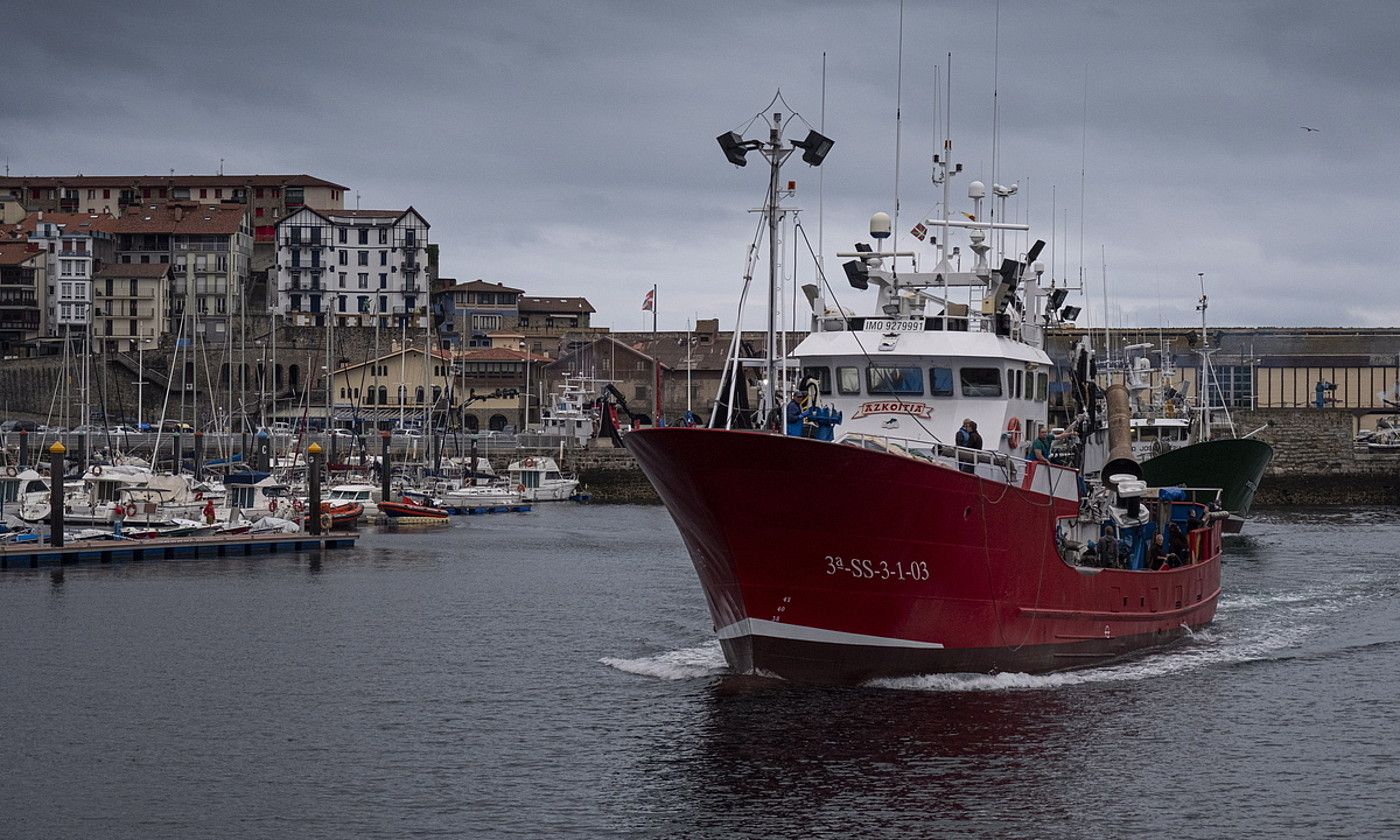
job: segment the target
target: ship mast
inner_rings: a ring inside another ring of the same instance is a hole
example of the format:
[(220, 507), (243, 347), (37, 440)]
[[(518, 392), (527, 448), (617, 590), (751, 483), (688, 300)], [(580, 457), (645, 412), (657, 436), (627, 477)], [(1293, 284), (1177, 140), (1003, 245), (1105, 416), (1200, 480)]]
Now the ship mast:
[(1203, 272), (1198, 273), (1201, 291), (1197, 309), (1201, 314), (1201, 384), (1202, 440), (1211, 440), (1211, 408), (1210, 387), (1211, 369), (1209, 357), (1209, 348), (1207, 328), (1207, 317), (1208, 299), (1204, 288)]

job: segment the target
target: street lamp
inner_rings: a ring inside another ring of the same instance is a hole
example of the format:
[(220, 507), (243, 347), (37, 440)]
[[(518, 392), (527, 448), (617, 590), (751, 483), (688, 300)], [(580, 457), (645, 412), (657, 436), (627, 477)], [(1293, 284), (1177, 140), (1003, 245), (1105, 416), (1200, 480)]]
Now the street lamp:
[(781, 166), (796, 149), (804, 150), (802, 159), (810, 165), (819, 167), (834, 144), (832, 140), (811, 129), (805, 138), (785, 145), (782, 136), (785, 115), (775, 111), (768, 122), (768, 140), (746, 140), (735, 131), (725, 132), (716, 138), (727, 160), (737, 166), (745, 166), (747, 152), (758, 151), (768, 160), (770, 167), (769, 185), (765, 210), (769, 224), (769, 274), (767, 342), (763, 390), (765, 417), (777, 408), (775, 397), (777, 339), (777, 261), (779, 178)]

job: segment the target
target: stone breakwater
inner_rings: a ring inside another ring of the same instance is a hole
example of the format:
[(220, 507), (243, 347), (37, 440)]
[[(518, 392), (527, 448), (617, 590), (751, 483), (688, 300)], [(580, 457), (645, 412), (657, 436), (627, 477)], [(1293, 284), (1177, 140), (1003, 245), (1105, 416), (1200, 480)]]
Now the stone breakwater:
[(1275, 453), (1255, 500), (1256, 507), (1299, 505), (1316, 506), (1340, 505), (1349, 506), (1400, 504), (1400, 454), (1368, 452), (1352, 443), (1356, 430), (1356, 412), (1338, 409), (1266, 409), (1237, 412), (1233, 415), (1237, 431), (1242, 435), (1259, 430), (1251, 436), (1272, 445)]
[(630, 452), (615, 447), (568, 451), (561, 466), (565, 472), (576, 474), (581, 483), (579, 488), (591, 494), (594, 503), (631, 504), (660, 504), (660, 499)]

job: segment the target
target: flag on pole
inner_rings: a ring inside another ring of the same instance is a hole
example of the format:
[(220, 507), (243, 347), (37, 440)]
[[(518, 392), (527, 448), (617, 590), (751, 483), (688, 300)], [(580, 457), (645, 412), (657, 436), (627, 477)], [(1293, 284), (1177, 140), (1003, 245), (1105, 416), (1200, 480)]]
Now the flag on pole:
[(927, 234), (927, 228), (921, 221), (911, 229), (911, 234), (920, 241), (924, 241)]
[(648, 291), (645, 296), (642, 308), (643, 311), (654, 311), (655, 295), (655, 289)]

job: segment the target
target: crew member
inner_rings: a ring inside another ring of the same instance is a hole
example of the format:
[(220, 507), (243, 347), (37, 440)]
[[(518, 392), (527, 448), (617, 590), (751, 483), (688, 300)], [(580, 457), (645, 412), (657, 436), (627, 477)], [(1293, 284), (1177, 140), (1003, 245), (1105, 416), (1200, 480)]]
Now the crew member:
[(1038, 436), (1032, 444), (1030, 451), (1030, 460), (1040, 463), (1050, 464), (1054, 463), (1051, 457), (1052, 447), (1052, 440), (1051, 431), (1048, 426), (1042, 426)]
[(803, 391), (799, 390), (794, 390), (786, 407), (785, 419), (786, 423), (786, 435), (799, 437), (803, 436), (804, 421), (810, 416), (810, 412), (804, 410), (802, 405)]
[(215, 521), (215, 507), (212, 499), (208, 499), (203, 509), (203, 513), (207, 524), (213, 524)]

